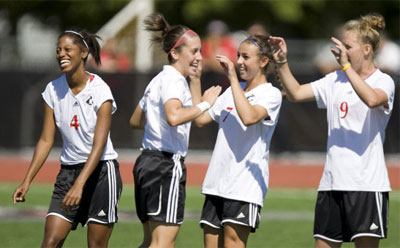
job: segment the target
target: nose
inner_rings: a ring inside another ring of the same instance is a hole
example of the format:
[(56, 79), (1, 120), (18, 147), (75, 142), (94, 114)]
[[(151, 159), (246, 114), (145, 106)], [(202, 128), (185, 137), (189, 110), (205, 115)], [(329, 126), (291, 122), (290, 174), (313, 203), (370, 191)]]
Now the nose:
[(203, 59), (201, 52), (198, 52), (196, 59), (200, 61)]
[(243, 63), (243, 59), (240, 55), (237, 60), (237, 64), (240, 65)]

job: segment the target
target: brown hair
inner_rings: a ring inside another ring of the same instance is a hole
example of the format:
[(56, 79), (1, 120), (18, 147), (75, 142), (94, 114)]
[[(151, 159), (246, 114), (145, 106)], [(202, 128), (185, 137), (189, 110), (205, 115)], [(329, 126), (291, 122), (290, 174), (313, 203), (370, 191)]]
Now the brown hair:
[(263, 35), (253, 34), (243, 41), (244, 42), (255, 45), (257, 46), (259, 51), (258, 55), (260, 59), (267, 57), (269, 60), (268, 64), (263, 68), (263, 73), (266, 77), (273, 71), (274, 71), (276, 80), (277, 80), (279, 84), (281, 84), (279, 74), (277, 70), (277, 66), (274, 60), (271, 47), (268, 41), (269, 37), (269, 35)]
[[(190, 29), (183, 25), (170, 26), (162, 14), (158, 13), (154, 13), (147, 16), (145, 20), (144, 19), (145, 30), (153, 32), (157, 32), (161, 31), (161, 35), (155, 36), (150, 40), (154, 43), (158, 43), (160, 45), (164, 52), (168, 54), (168, 61), (171, 63), (173, 59), (169, 52), (184, 33)], [(179, 51), (182, 45), (178, 45), (175, 49)]]
[(373, 58), (374, 58), (379, 47), (380, 40), (380, 36), (385, 27), (385, 21), (383, 16), (376, 13), (363, 16), (356, 20), (351, 20), (345, 23), (343, 27), (345, 31), (353, 31), (353, 30), (358, 32), (360, 36), (359, 37), (363, 44), (370, 44), (372, 47), (372, 54)]

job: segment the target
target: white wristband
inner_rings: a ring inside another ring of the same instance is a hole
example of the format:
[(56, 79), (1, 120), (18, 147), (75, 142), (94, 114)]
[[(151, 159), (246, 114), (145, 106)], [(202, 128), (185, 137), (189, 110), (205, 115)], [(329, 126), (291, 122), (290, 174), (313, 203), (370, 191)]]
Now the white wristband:
[(201, 112), (202, 113), (208, 110), (211, 106), (208, 102), (204, 101), (196, 105), (200, 110)]

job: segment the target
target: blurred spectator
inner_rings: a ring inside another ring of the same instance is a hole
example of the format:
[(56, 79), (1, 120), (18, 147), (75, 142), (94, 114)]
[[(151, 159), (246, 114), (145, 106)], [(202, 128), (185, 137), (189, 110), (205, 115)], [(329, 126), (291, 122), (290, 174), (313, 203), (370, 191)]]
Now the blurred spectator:
[(130, 70), (132, 65), (132, 62), (130, 57), (124, 52), (120, 49), (118, 47), (117, 40), (114, 38), (108, 39), (102, 48), (100, 56), (102, 65), (99, 69), (102, 71), (107, 72), (126, 72)]
[(220, 20), (212, 20), (207, 26), (207, 36), (203, 39), (202, 44), (203, 67), (205, 71), (210, 70), (215, 71), (222, 72), (222, 68), (216, 60), (215, 57), (218, 54), (226, 56), (232, 61), (236, 61), (237, 57), (236, 55), (237, 51), (234, 40), (229, 34), (229, 30), (227, 24)]
[(264, 25), (256, 22), (249, 26), (248, 30), (247, 28), (247, 33), (250, 35), (256, 34), (257, 35), (264, 35), (268, 36), (269, 34)]
[(313, 61), (314, 66), (315, 66), (321, 75), (325, 75), (336, 70), (337, 70), (341, 69), (330, 49), (333, 45), (332, 42), (328, 41), (326, 42), (322, 42), (318, 45), (316, 46), (315, 55)]
[(386, 73), (393, 74), (399, 74), (400, 72), (400, 46), (396, 43), (390, 40), (389, 40), (387, 36), (381, 36), (380, 46), (377, 54), (375, 60), (376, 65), (377, 65), (380, 70)]

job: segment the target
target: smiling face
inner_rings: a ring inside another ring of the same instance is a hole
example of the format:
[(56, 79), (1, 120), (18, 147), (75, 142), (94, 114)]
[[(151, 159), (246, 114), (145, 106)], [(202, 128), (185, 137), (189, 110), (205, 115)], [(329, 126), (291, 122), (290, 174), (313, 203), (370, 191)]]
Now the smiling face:
[(80, 66), (84, 67), (84, 61), (83, 59), (87, 57), (88, 53), (87, 49), (83, 49), (79, 44), (76, 44), (73, 38), (67, 35), (65, 35), (59, 38), (56, 50), (56, 59), (59, 65), (61, 70), (65, 73), (73, 72)]
[(259, 52), (259, 48), (253, 44), (248, 42), (242, 42), (240, 46), (239, 45), (237, 65), (239, 69), (240, 77), (246, 81), (250, 81), (261, 74), (262, 74), (262, 67), (267, 65), (265, 65), (265, 63), (260, 60)]
[(199, 64), (202, 59), (201, 50), (201, 42), (200, 37), (196, 35), (186, 40), (184, 44), (180, 47), (179, 51), (177, 50), (174, 51), (174, 55), (175, 63), (173, 63), (182, 74), (184, 76), (194, 75), (197, 71)]

